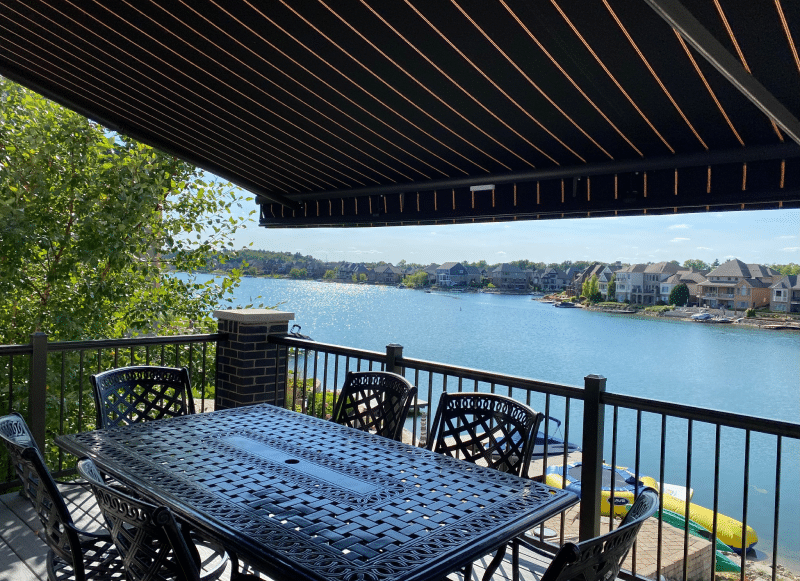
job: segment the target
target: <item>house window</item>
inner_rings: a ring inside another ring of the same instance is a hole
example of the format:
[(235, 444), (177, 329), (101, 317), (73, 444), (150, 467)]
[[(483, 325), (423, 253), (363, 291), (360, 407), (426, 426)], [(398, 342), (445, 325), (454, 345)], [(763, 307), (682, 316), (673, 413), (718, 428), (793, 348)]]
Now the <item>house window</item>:
[(739, 294), (742, 296), (749, 296), (750, 294), (750, 289), (747, 287), (743, 287), (739, 289)]
[(781, 301), (784, 297), (783, 290), (781, 289), (775, 289), (774, 292), (774, 297), (777, 299), (781, 299)]

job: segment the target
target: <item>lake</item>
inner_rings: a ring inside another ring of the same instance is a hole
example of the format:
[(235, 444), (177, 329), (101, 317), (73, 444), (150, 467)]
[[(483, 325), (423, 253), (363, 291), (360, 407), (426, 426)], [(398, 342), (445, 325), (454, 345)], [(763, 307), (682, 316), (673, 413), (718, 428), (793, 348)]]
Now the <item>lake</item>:
[[(241, 304), (260, 303), (294, 313), (303, 333), (318, 341), (378, 351), (390, 343), (402, 344), (406, 356), (582, 387), (584, 375), (598, 374), (607, 378), (607, 391), (795, 422), (800, 421), (800, 332), (755, 330), (734, 325), (709, 325), (659, 318), (609, 314), (573, 309), (557, 309), (522, 295), (428, 293), (391, 287), (245, 277), (235, 295)], [(752, 437), (748, 524), (759, 533), (759, 550), (771, 550), (775, 454), (774, 438)], [(795, 570), (800, 570), (800, 499), (795, 492), (800, 471), (800, 449), (795, 442), (784, 442), (781, 513), (795, 516), (780, 523), (782, 561)], [(693, 484), (696, 490), (694, 501), (703, 506), (713, 506), (707, 482), (713, 479), (710, 464), (713, 460), (714, 435), (696, 426), (693, 438)], [(661, 427), (645, 424), (642, 446), (642, 472), (656, 477)], [(742, 444), (729, 441), (723, 450), (721, 478), (742, 485)], [(667, 481), (685, 479), (685, 444), (667, 452)], [(720, 498), (720, 511), (731, 516), (741, 515), (742, 497)], [(617, 464), (633, 466), (635, 459), (622, 432)], [(670, 436), (679, 439), (686, 422), (669, 422)], [(581, 423), (573, 410), (571, 439), (577, 438)]]

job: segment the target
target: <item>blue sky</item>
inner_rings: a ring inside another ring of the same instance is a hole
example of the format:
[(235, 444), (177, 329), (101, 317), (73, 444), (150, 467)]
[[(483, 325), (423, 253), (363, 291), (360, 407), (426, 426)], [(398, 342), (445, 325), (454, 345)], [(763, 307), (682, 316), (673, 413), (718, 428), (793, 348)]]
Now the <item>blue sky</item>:
[(237, 245), (242, 246), (253, 242), (252, 248), (299, 253), (330, 261), (376, 262), (381, 260), (396, 263), (401, 260), (423, 264), (466, 260), (493, 263), (524, 259), (548, 263), (569, 260), (594, 260), (605, 262), (643, 263), (698, 258), (708, 263), (736, 258), (748, 263), (774, 264), (800, 263), (800, 210), (763, 210), (655, 216), (512, 222), (492, 224), (331, 229), (265, 229), (253, 224), (236, 236)]

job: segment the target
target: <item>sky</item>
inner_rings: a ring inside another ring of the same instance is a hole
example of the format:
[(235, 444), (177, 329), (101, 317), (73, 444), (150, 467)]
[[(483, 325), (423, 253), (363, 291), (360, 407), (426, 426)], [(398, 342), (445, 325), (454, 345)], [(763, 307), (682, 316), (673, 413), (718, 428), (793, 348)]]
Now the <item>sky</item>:
[(384, 261), (395, 264), (404, 259), (409, 263), (427, 264), (451, 261), (486, 261), (490, 264), (525, 259), (535, 262), (558, 263), (566, 260), (635, 263), (698, 259), (710, 264), (716, 259), (721, 262), (735, 257), (747, 263), (772, 264), (800, 263), (800, 210), (762, 210), (654, 216), (598, 218), (434, 226), (412, 226), (371, 228), (267, 229), (253, 223), (235, 236), (238, 248), (252, 243), (251, 248), (311, 255), (325, 261), (372, 262)]

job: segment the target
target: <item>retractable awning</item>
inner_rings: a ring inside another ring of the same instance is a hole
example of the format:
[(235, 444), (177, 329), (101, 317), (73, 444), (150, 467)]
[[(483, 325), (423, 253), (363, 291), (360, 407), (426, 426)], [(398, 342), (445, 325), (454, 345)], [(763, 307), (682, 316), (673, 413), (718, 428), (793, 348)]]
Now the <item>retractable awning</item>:
[(257, 194), (262, 225), (280, 227), (415, 224), (800, 207), (800, 65), (796, 44), (800, 29), (800, 3), (786, 0), (706, 0), (681, 3), (674, 0), (357, 0), (96, 1), (0, 0), (0, 73), (118, 131), (178, 156)]

